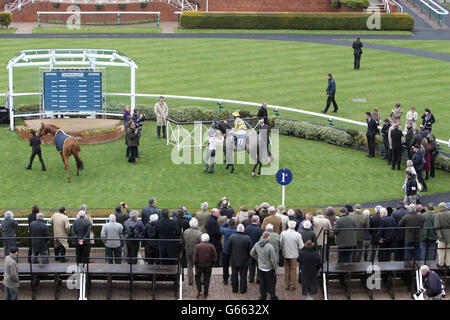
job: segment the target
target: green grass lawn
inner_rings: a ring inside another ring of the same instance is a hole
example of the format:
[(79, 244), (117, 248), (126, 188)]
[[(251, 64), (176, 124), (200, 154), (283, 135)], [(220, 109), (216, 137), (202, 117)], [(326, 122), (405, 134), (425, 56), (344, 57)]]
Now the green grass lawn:
[(8, 29), (2, 28), (0, 28), (0, 34), (6, 34), (15, 33), (17, 29), (18, 28), (14, 28), (10, 27), (12, 28), (6, 28)]
[(276, 33), (285, 34), (325, 34), (366, 35), (371, 35), (375, 34), (380, 35), (400, 35), (411, 36), (414, 34), (409, 31), (382, 31), (360, 30), (303, 30), (281, 29), (215, 29), (187, 29), (175, 27), (174, 30), (175, 33), (265, 33), (278, 34)]
[(381, 44), (384, 45), (402, 47), (428, 51), (441, 53), (450, 54), (450, 40), (438, 40), (440, 41), (434, 40), (375, 40), (369, 39), (371, 40), (363, 40), (364, 42)]
[(150, 27), (146, 26), (136, 27), (123, 26), (109, 27), (82, 27), (79, 29), (70, 29), (64, 26), (59, 27), (34, 27), (31, 33), (36, 33), (40, 34), (47, 33), (63, 34), (68, 33), (161, 33), (162, 29), (159, 27)]
[[(217, 165), (215, 175), (203, 174), (203, 165), (176, 165), (171, 162), (172, 148), (166, 146), (165, 140), (156, 140), (155, 122), (145, 122), (140, 147), (142, 158), (137, 159), (137, 166), (130, 164), (126, 161), (124, 138), (111, 143), (96, 145), (82, 145), (80, 154), (86, 168), (77, 178), (73, 156), (70, 160), (72, 183), (66, 183), (66, 174), (60, 156), (53, 145), (42, 145), (47, 172), (42, 172), (37, 157), (31, 171), (25, 170), (30, 152), (27, 142), (3, 125), (0, 129), (0, 162), (8, 165), (8, 169), (0, 171), (3, 191), (0, 195), (1, 208), (28, 208), (37, 203), (42, 208), (56, 208), (61, 205), (75, 209), (84, 202), (91, 208), (112, 208), (121, 201), (125, 201), (133, 208), (143, 208), (151, 195), (158, 199), (158, 206), (174, 208), (182, 204), (189, 208), (198, 208), (203, 200), (213, 205), (223, 196), (228, 196), (235, 209), (244, 204), (250, 207), (265, 201), (278, 205), (281, 201), (281, 188), (272, 176), (251, 177), (251, 164), (237, 165), (235, 173), (231, 174), (224, 170), (224, 165)], [(322, 143), (290, 137), (280, 136), (279, 166), (291, 169), (294, 177), (293, 182), (286, 188), (286, 204), (291, 207), (352, 203), (390, 199), (402, 197), (401, 187), (404, 182), (404, 170), (392, 171), (381, 158), (368, 159), (363, 152), (338, 147)], [(429, 190), (433, 192), (447, 191), (450, 174), (438, 171), (437, 177), (429, 182)]]
[[(433, 129), (439, 139), (447, 140), (450, 136), (450, 126), (448, 126), (450, 93), (446, 85), (450, 66), (448, 62), (375, 50), (365, 49), (360, 71), (353, 71), (353, 52), (350, 46), (346, 47), (298, 42), (252, 40), (191, 39), (104, 39), (58, 39), (28, 39), (25, 46), (23, 40), (2, 40), (2, 50), (0, 54), (0, 62), (4, 64), (22, 49), (41, 48), (88, 47), (117, 49), (137, 61), (139, 65), (136, 75), (138, 93), (170, 94), (229, 99), (257, 102), (266, 101), (271, 104), (303, 109), (318, 112), (323, 109), (326, 100), (325, 91), (327, 84), (326, 73), (333, 73), (337, 86), (336, 98), (340, 108), (338, 116), (364, 122), (364, 112), (378, 107), (383, 118), (388, 116), (395, 103), (400, 102), (405, 113), (413, 103), (420, 114), (425, 107), (430, 107), (437, 120)], [(39, 91), (39, 71), (35, 68), (20, 68), (15, 73), (16, 91)], [(129, 88), (129, 70), (109, 68), (106, 76), (107, 92), (127, 92)], [(0, 92), (5, 92), (7, 87), (7, 72), (0, 73)], [(196, 101), (182, 101), (186, 105), (204, 105), (210, 108), (217, 108), (217, 103), (203, 103)], [(279, 116), (300, 119), (309, 118), (299, 114), (281, 112)], [(138, 98), (137, 103), (155, 104), (154, 98)], [(29, 96), (16, 99), (18, 104), (36, 101)], [(108, 98), (109, 102), (129, 102), (123, 98)], [(441, 47), (450, 49), (450, 41), (442, 42)], [(351, 102), (361, 98), (367, 99), (367, 103)], [(171, 98), (169, 106), (180, 103)], [(241, 107), (224, 104), (231, 109)]]

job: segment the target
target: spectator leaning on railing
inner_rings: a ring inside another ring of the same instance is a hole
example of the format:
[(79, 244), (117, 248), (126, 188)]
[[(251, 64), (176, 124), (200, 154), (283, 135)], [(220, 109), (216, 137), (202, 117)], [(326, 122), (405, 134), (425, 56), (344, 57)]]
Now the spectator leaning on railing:
[(44, 214), (39, 212), (36, 216), (36, 220), (30, 224), (30, 235), (32, 238), (31, 242), (32, 244), (32, 263), (38, 263), (37, 255), (45, 256), (42, 259), (42, 263), (45, 264), (49, 263), (48, 258), (49, 253), (48, 251), (49, 229), (44, 220)]
[(101, 237), (105, 244), (106, 251), (106, 255), (108, 258), (108, 263), (113, 265), (113, 261), (117, 264), (121, 263), (122, 248), (120, 239), (123, 238), (123, 226), (119, 223), (116, 222), (116, 217), (114, 214), (110, 214), (108, 223), (107, 223), (102, 226), (101, 233)]
[(0, 228), (2, 232), (2, 237), (4, 238), (8, 237), (12, 239), (3, 239), (4, 249), (4, 253), (5, 257), (9, 255), (10, 251), (10, 248), (15, 247), (17, 246), (15, 236), (16, 238), (15, 230), (18, 225), (17, 220), (13, 219), (14, 215), (12, 211), (6, 211), (5, 213), (5, 217), (1, 224)]
[(66, 251), (69, 247), (67, 236), (68, 238), (70, 231), (70, 226), (69, 219), (65, 213), (65, 208), (66, 207), (62, 206), (59, 208), (59, 212), (55, 213), (51, 218), (49, 223), (53, 225), (53, 233), (55, 238), (54, 241), (54, 249), (55, 261), (60, 261), (61, 263), (66, 262), (65, 254), (66, 256)]

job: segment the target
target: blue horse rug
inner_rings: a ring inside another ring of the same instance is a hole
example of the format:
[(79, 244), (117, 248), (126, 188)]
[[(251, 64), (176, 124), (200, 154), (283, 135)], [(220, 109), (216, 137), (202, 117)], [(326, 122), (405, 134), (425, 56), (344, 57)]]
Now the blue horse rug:
[(65, 142), (70, 136), (65, 133), (62, 129), (59, 129), (55, 135), (54, 143), (56, 147), (57, 151), (62, 152), (64, 148), (64, 144)]

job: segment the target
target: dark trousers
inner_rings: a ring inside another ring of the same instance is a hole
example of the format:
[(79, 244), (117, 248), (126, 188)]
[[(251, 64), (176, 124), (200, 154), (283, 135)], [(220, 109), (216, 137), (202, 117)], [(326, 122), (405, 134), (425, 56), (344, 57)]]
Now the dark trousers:
[(260, 275), (259, 270), (257, 267), (257, 260), (253, 258), (251, 258), (248, 271), (249, 275), (249, 281), (253, 282), (255, 279), (255, 272), (256, 274), (256, 279), (259, 280), (260, 280)]
[(137, 264), (137, 256), (139, 248), (139, 241), (127, 241), (127, 250), (128, 264)]
[(356, 250), (357, 248), (358, 250), (353, 251), (352, 258), (352, 262), (360, 262), (363, 253), (362, 248), (363, 250), (363, 243), (361, 242), (357, 242)]
[[(160, 138), (161, 132), (161, 126), (157, 126), (157, 134), (158, 138)], [(166, 126), (162, 126), (163, 139), (164, 138), (166, 138)]]
[(394, 250), (394, 260), (397, 261), (404, 261), (404, 249), (403, 249), (405, 245), (405, 240), (403, 239), (399, 240), (398, 239), (395, 243), (395, 247), (401, 249), (398, 249)]
[(146, 261), (149, 264), (159, 264), (159, 262), (158, 260), (154, 260), (151, 258), (159, 258), (159, 252), (158, 247), (157, 247), (150, 245), (146, 245), (145, 248), (145, 258), (150, 259)]
[(414, 260), (416, 261), (420, 261), (421, 257), (421, 247), (420, 242), (411, 242), (407, 240), (405, 240), (405, 247), (411, 248), (411, 247), (415, 249), (406, 249), (405, 252), (405, 261), (411, 261), (414, 255)]
[(395, 169), (396, 164), (397, 165), (397, 169), (400, 169), (401, 167), (401, 155), (402, 151), (401, 147), (393, 147), (392, 150), (392, 169)]
[[(371, 249), (370, 260), (368, 261), (372, 262), (374, 261), (376, 254), (376, 253), (378, 249), (378, 245), (371, 244)], [(378, 255), (378, 261), (380, 261), (380, 257)]]
[(138, 147), (136, 146), (131, 146), (129, 147), (130, 149), (130, 155), (128, 161), (128, 162), (135, 163), (136, 159), (136, 158), (138, 155)]
[(66, 261), (65, 256), (66, 252), (66, 248), (62, 245), (61, 244), (54, 248), (55, 261), (59, 261), (64, 262)]
[(394, 244), (395, 243), (390, 242), (388, 243), (384, 243), (379, 246), (380, 247), (378, 259), (381, 262), (387, 262), (391, 261), (391, 257), (393, 250), (389, 248), (393, 248)]
[(422, 191), (423, 191), (427, 190), (427, 186), (425, 181), (423, 177), (423, 165), (422, 168), (417, 168), (415, 165), (414, 169), (415, 168), (417, 174), (417, 178), (418, 180), (422, 185)]
[(84, 263), (82, 264), (88, 263), (90, 251), (90, 244), (88, 243), (81, 245), (77, 243), (75, 248), (76, 254), (76, 263)]
[(240, 292), (241, 293), (245, 293), (247, 290), (247, 276), (248, 266), (232, 266), (231, 283), (232, 281), (232, 290), (234, 293), (238, 292), (238, 288)]
[(360, 66), (360, 62), (361, 54), (354, 53), (354, 69), (355, 69), (359, 70)]
[(223, 275), (223, 279), (224, 281), (228, 281), (229, 277), (230, 258), (229, 254), (222, 252), (222, 261)]
[(430, 171), (430, 175), (431, 177), (435, 177), (435, 159), (436, 159), (435, 157), (431, 157), (430, 165), (431, 165)]
[[(37, 256), (41, 255), (42, 256), (48, 256), (48, 248), (44, 247), (40, 248), (33, 248), (32, 253), (32, 263), (39, 263), (37, 257)], [(49, 261), (48, 257), (45, 257), (41, 259), (43, 264), (48, 264), (49, 262)]]
[(277, 300), (277, 298), (275, 294), (275, 279), (276, 275), (274, 270), (266, 271), (259, 270), (260, 276), (260, 300), (266, 300), (267, 298), (267, 293), (269, 293), (271, 298), (271, 300)]
[[(177, 257), (178, 251), (178, 246), (174, 243), (164, 244), (160, 242), (159, 247), (159, 258), (179, 258)], [(167, 265), (176, 264), (176, 260), (160, 260), (160, 264)]]
[(334, 109), (334, 111), (337, 111), (338, 110), (338, 106), (335, 100), (335, 95), (333, 95), (329, 94), (327, 100), (326, 109), (325, 107), (324, 112), (327, 112), (329, 108), (331, 103), (333, 103)]
[(384, 153), (384, 159), (391, 159), (390, 155), (390, 151), (391, 151), (389, 147), (389, 143), (387, 139), (386, 141), (383, 141)]
[(353, 251), (348, 249), (353, 249), (351, 248), (338, 248), (339, 250), (341, 249), (346, 251), (338, 251), (338, 263), (346, 263), (351, 262), (352, 255)]
[(127, 145), (126, 152), (126, 158), (129, 158), (131, 152), (131, 148)]
[(373, 135), (373, 136), (368, 134), (366, 135), (367, 139), (369, 152), (369, 156), (375, 156), (375, 135)]
[(45, 165), (41, 155), (41, 150), (35, 151), (33, 150), (31, 155), (28, 167), (29, 168), (31, 169), (33, 161), (37, 154), (42, 166), (42, 170), (46, 169), (45, 168)]
[[(116, 248), (112, 248), (106, 247), (106, 255), (108, 258), (108, 262), (109, 264), (113, 264), (113, 262), (116, 264), (121, 264), (122, 248), (121, 246), (120, 246)], [(114, 260), (111, 258), (115, 258)]]
[(195, 266), (195, 280), (198, 292), (202, 292), (202, 287), (201, 278), (203, 274), (203, 283), (204, 289), (203, 294), (207, 295), (209, 291), (209, 287), (212, 270), (212, 267), (205, 267)]

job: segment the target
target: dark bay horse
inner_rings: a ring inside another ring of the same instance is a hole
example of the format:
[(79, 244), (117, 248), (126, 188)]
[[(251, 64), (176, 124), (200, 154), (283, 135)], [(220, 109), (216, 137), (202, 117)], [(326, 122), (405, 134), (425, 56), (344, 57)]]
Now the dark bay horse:
[(75, 138), (71, 136), (65, 134), (63, 130), (56, 126), (51, 124), (47, 124), (41, 123), (41, 127), (39, 131), (39, 134), (41, 137), (47, 134), (49, 134), (55, 137), (54, 141), (57, 149), (59, 151), (67, 172), (67, 179), (70, 184), (71, 181), (69, 171), (69, 164), (68, 160), (71, 155), (75, 157), (77, 169), (77, 176), (79, 176), (79, 170), (83, 170), (84, 166), (82, 161), (78, 155), (78, 152), (81, 151), (79, 144)]

